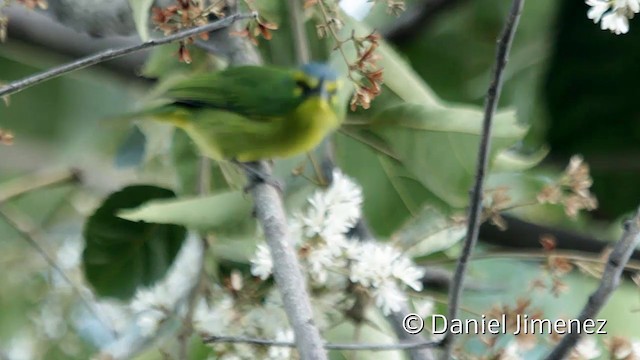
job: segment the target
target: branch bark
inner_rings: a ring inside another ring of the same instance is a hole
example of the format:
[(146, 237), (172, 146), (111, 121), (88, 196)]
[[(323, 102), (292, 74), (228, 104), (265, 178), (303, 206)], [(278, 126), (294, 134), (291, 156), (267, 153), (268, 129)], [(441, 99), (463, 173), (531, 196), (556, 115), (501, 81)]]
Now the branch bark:
[[(622, 273), (634, 250), (640, 242), (640, 208), (633, 218), (625, 222), (624, 227), (624, 232), (621, 239), (615, 246), (609, 256), (599, 285), (596, 291), (591, 294), (578, 317), (580, 325), (589, 319), (594, 319), (609, 299), (614, 291), (619, 285)], [(564, 359), (569, 352), (578, 342), (582, 334), (576, 327), (577, 323), (572, 323), (573, 327), (562, 339), (558, 344), (546, 358), (548, 360)]]
[(323, 346), (323, 342), (318, 329), (314, 323), (312, 309), (305, 281), (288, 231), (283, 202), (276, 188), (269, 184), (256, 181), (255, 177), (256, 173), (269, 177), (272, 173), (271, 167), (265, 162), (250, 164), (255, 171), (246, 171), (251, 183), (251, 193), (254, 200), (256, 216), (261, 223), (265, 238), (270, 250), (274, 266), (273, 275), (282, 299), (284, 307), (295, 335), (295, 340), (301, 359), (306, 360), (327, 359)]
[[(457, 264), (449, 299), (449, 307), (448, 318), (450, 322), (458, 317), (458, 309), (462, 292), (464, 279), (469, 259), (477, 242), (482, 212), (482, 196), (485, 177), (488, 167), (488, 157), (490, 146), (493, 118), (499, 100), (503, 82), (503, 73), (506, 66), (512, 42), (515, 34), (522, 9), (524, 4), (524, 0), (513, 0), (505, 26), (499, 39), (493, 78), (487, 93), (481, 138), (478, 156), (475, 181), (470, 197), (470, 207), (468, 221), (467, 235), (464, 242), (463, 249)], [(445, 359), (451, 358), (454, 342), (453, 335), (449, 329), (445, 337), (444, 352)]]

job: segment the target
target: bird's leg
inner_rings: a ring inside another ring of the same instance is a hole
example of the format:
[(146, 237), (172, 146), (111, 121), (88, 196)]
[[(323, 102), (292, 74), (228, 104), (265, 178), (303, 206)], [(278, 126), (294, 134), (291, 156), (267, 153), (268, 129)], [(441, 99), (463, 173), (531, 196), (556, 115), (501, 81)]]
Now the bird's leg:
[(240, 162), (236, 160), (231, 161), (246, 171), (248, 178), (248, 185), (244, 189), (245, 192), (249, 192), (251, 190), (258, 184), (262, 183), (271, 185), (279, 191), (282, 196), (284, 193), (284, 185), (282, 182), (270, 175), (265, 174), (255, 167), (253, 165), (257, 164), (257, 162), (250, 162), (248, 163)]

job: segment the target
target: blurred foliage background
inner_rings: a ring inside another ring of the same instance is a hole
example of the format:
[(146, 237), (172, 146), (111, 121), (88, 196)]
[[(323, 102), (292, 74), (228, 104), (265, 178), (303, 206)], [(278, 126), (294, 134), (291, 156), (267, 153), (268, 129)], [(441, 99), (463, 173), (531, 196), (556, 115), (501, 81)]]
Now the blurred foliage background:
[[(387, 85), (370, 110), (349, 113), (352, 119), (367, 119), (366, 127), (349, 127), (335, 136), (337, 164), (362, 185), (365, 193), (364, 214), (375, 234), (385, 240), (409, 233), (418, 250), (412, 255), (425, 265), (455, 257), (459, 232), (438, 245), (423, 229), (432, 229), (434, 220), (465, 212), (467, 192), (472, 179), (480, 111), (493, 65), (496, 40), (510, 2), (490, 0), (444, 0), (448, 4), (401, 34), (393, 26), (399, 19), (386, 13), (385, 5), (375, 6), (363, 21), (347, 20), (345, 32), (352, 26), (364, 31), (373, 27), (390, 38), (380, 49)], [(587, 18), (583, 2), (539, 0), (527, 2), (509, 61), (500, 106), (506, 109), (497, 118), (493, 174), (487, 187), (507, 186), (514, 201), (525, 203), (560, 174), (573, 154), (582, 154), (591, 167), (599, 209), (576, 220), (569, 219), (560, 206), (539, 205), (511, 210), (510, 214), (542, 226), (562, 228), (598, 236), (598, 240), (613, 241), (619, 233), (619, 219), (639, 205), (640, 187), (636, 186), (640, 164), (636, 141), (640, 134), (635, 88), (638, 33), (632, 21), (630, 34), (618, 36), (602, 31)], [(26, 184), (31, 177), (47, 177), (70, 168), (81, 170), (81, 185), (70, 181), (24, 194), (1, 205), (21, 214), (47, 250), (78, 283), (86, 276), (80, 270), (84, 222), (108, 195), (130, 184), (152, 184), (172, 189), (179, 195), (194, 194), (197, 154), (184, 137), (159, 128), (141, 129), (144, 136), (133, 137), (129, 126), (104, 120), (140, 105), (150, 84), (117, 66), (94, 67), (35, 86), (11, 97), (9, 106), (0, 106), (0, 127), (15, 134), (14, 145), (0, 147), (0, 191)], [(86, 358), (111, 337), (85, 318), (90, 316), (73, 299), (57, 274), (11, 225), (0, 219), (0, 289), (0, 349), (26, 348), (20, 342), (42, 334), (52, 339), (32, 356), (45, 359)], [(469, 276), (488, 286), (499, 285), (499, 291), (469, 292), (464, 305), (481, 312), (496, 304), (514, 304), (517, 297), (528, 295), (522, 285), (541, 275), (539, 263), (505, 259), (474, 261)], [(10, 27), (7, 41), (0, 46), (0, 80), (6, 83), (71, 59), (18, 31), (14, 37)], [(295, 63), (292, 35), (284, 1), (266, 0), (259, 3), (261, 14), (280, 25), (270, 41), (260, 41), (260, 50), (267, 63), (291, 66)], [(219, 268), (246, 261), (255, 247), (255, 238), (247, 239), (252, 219), (228, 230), (221, 225), (237, 214), (246, 216), (248, 206), (243, 205), (202, 227), (216, 229), (230, 241), (215, 249)], [(565, 279), (570, 288), (558, 298), (547, 292), (532, 296), (533, 303), (549, 317), (573, 317), (597, 282), (590, 277), (576, 271)], [(639, 288), (626, 281), (600, 317), (609, 319), (609, 334), (640, 334)], [(218, 68), (219, 60), (204, 57), (190, 68), (176, 62), (174, 46), (152, 52), (154, 61), (132, 71), (150, 77), (168, 71), (193, 71), (193, 67)], [(311, 190), (309, 182), (289, 174), (304, 158), (278, 162), (277, 173), (287, 181), (289, 209), (297, 209)], [(341, 66), (327, 39), (317, 39), (312, 17), (307, 25), (313, 57)], [(355, 138), (382, 140), (403, 158), (400, 165)], [(417, 12), (430, 0), (407, 0), (407, 13)], [(221, 191), (220, 173), (213, 169), (213, 191)], [(411, 121), (422, 123), (424, 132), (404, 129)], [(66, 291), (63, 300), (52, 300), (52, 293)], [(194, 219), (173, 221), (194, 228)], [(149, 351), (143, 358), (160, 358), (159, 352)], [(480, 251), (489, 253), (496, 248), (482, 244)], [(444, 298), (444, 293), (427, 289), (434, 297)], [(34, 20), (27, 15), (16, 28)], [(201, 209), (222, 205), (215, 200)], [(139, 153), (145, 143), (147, 153)]]

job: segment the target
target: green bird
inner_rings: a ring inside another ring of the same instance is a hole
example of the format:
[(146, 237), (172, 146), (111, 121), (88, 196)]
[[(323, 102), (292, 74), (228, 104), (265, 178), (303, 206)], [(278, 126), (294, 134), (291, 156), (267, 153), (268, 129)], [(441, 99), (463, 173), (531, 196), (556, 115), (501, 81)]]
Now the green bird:
[(235, 67), (214, 73), (193, 75), (171, 84), (159, 97), (160, 104), (125, 117), (130, 118), (146, 118), (170, 123), (185, 131), (204, 155), (216, 160), (232, 160), (242, 162), (288, 157), (309, 151), (318, 145), (328, 133), (338, 128), (342, 122), (337, 95), (340, 82), (336, 72), (327, 65), (319, 63), (309, 63), (296, 70), (263, 66), (247, 66)]

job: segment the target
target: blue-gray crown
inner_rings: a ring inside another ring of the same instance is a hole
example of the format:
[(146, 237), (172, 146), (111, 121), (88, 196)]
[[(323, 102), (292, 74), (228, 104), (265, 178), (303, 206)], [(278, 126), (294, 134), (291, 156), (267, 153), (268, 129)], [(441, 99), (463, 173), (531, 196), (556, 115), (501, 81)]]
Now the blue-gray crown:
[(301, 67), (301, 70), (306, 74), (310, 76), (315, 78), (322, 79), (330, 81), (336, 81), (338, 77), (338, 73), (327, 64), (315, 62), (311, 62), (306, 64)]

